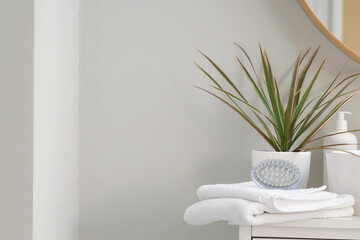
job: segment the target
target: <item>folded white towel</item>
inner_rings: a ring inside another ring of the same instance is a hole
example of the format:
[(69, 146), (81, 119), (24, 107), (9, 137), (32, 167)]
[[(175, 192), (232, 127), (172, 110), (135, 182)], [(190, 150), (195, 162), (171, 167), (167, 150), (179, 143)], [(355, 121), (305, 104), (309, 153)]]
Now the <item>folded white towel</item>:
[(257, 225), (290, 221), (303, 220), (305, 219), (318, 218), (343, 217), (352, 216), (354, 212), (353, 208), (351, 207), (354, 203), (354, 198), (350, 195), (339, 195), (338, 197), (343, 204), (340, 208), (298, 213), (276, 213), (276, 210), (270, 208), (263, 203), (253, 202), (237, 198), (221, 198), (204, 200), (194, 204), (187, 208), (184, 215), (184, 219), (188, 224), (195, 225), (203, 225), (222, 220), (227, 221), (231, 224), (244, 225)]
[(338, 198), (337, 194), (324, 191), (326, 186), (316, 188), (285, 190), (266, 189), (260, 188), (253, 182), (244, 182), (246, 183), (230, 184), (225, 184), (205, 185), (200, 187), (197, 191), (198, 198), (201, 200), (216, 198), (240, 198), (246, 200), (265, 204), (268, 208), (280, 213), (291, 213), (313, 211), (336, 208), (340, 208), (343, 206), (348, 206), (348, 204), (344, 202), (343, 198)]

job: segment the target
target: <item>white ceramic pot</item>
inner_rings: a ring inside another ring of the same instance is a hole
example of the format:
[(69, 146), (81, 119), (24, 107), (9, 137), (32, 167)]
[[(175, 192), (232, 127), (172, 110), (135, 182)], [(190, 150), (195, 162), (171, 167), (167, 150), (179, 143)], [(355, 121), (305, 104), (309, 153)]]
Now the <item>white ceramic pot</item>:
[(300, 188), (306, 188), (309, 176), (311, 157), (311, 152), (286, 152), (264, 151), (252, 151), (252, 167), (253, 167), (260, 162), (267, 159), (280, 159), (287, 160), (291, 162), (297, 166), (300, 170), (302, 175), (302, 182), (300, 186)]
[[(355, 199), (355, 203), (354, 208), (355, 212), (354, 215), (360, 216), (360, 177), (359, 179), (360, 171), (360, 158), (356, 156), (346, 153), (339, 151), (329, 151), (325, 153), (326, 168), (327, 176), (328, 191), (333, 192), (340, 194), (349, 194), (353, 195)], [(360, 150), (351, 150), (351, 152), (360, 155)]]

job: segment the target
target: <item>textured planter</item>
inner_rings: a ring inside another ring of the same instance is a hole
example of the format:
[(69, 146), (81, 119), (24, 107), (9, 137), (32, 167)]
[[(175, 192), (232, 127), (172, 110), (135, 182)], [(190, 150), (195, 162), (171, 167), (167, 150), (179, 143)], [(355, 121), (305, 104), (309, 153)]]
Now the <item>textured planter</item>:
[[(356, 156), (346, 153), (338, 151), (330, 151), (325, 153), (326, 168), (327, 176), (328, 191), (333, 192), (340, 194), (349, 194), (353, 195), (355, 199), (355, 203), (354, 208), (355, 212), (354, 215), (360, 216), (360, 180), (359, 176), (360, 172), (360, 158)], [(360, 150), (351, 150), (352, 153), (360, 154)]]
[(264, 151), (252, 151), (252, 167), (253, 167), (258, 163), (264, 160), (269, 159), (280, 159), (287, 160), (291, 162), (297, 166), (300, 170), (302, 175), (302, 182), (300, 186), (300, 188), (306, 188), (309, 176), (311, 157), (311, 152), (284, 152)]

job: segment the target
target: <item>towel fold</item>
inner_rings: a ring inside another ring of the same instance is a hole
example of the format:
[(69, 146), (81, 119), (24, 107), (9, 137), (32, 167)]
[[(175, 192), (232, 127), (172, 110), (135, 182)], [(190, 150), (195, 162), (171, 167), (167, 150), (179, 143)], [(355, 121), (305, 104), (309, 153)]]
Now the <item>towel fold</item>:
[(221, 198), (204, 200), (194, 204), (187, 208), (184, 215), (184, 219), (188, 224), (195, 225), (203, 225), (222, 220), (227, 221), (231, 224), (242, 225), (258, 225), (291, 221), (302, 220), (314, 218), (348, 217), (353, 215), (354, 211), (352, 207), (354, 201), (352, 196), (348, 195), (343, 195), (338, 197), (341, 198), (348, 202), (347, 207), (316, 211), (293, 213), (272, 213), (273, 210), (269, 208), (263, 203), (253, 202), (241, 199), (231, 198)]
[(257, 225), (315, 218), (345, 217), (352, 216), (354, 212), (352, 207), (355, 201), (353, 196), (346, 194), (340, 195), (324, 191), (326, 186), (317, 188), (286, 190), (279, 190), (259, 188), (254, 182), (245, 182), (247, 183), (206, 185), (200, 187), (197, 191), (198, 197), (201, 201), (192, 205), (185, 210), (184, 219), (188, 224), (195, 225), (202, 225), (222, 220), (227, 221), (231, 224), (248, 225)]
[(197, 193), (199, 199), (203, 200), (215, 198), (239, 198), (250, 201), (262, 203), (275, 210), (281, 213), (290, 213), (312, 211), (334, 208), (343, 204), (342, 198), (337, 198), (337, 194), (324, 191), (327, 187), (325, 186), (314, 188), (287, 190), (267, 189), (260, 188), (253, 182), (244, 182), (246, 183), (230, 184), (225, 184), (205, 185), (198, 188)]

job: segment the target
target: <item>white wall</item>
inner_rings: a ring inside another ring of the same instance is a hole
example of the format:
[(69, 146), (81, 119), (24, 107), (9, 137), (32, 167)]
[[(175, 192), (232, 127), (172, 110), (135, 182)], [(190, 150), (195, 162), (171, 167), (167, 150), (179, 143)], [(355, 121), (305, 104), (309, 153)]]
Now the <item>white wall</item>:
[(35, 30), (34, 59), (34, 180), (33, 240), (78, 240), (78, 170), (77, 165), (78, 147), (78, 113), (79, 25), (79, 2), (75, 0), (35, 0)]
[[(236, 239), (237, 227), (219, 223), (201, 227), (192, 227), (185, 224), (181, 218), (185, 208), (197, 200), (195, 193), (196, 188), (202, 184), (238, 182), (250, 180), (250, 149), (263, 149), (265, 144), (241, 119), (215, 99), (193, 88), (191, 84), (206, 86), (210, 82), (192, 63), (196, 61), (210, 68), (192, 46), (200, 48), (216, 60), (231, 77), (236, 78), (244, 77), (234, 57), (240, 53), (233, 45), (232, 40), (242, 44), (254, 59), (259, 60), (258, 41), (267, 49), (275, 71), (283, 87), (287, 88), (288, 74), (302, 44), (306, 47), (321, 44), (322, 48), (319, 59), (330, 52), (331, 56), (321, 77), (320, 86), (329, 81), (347, 57), (332, 45), (316, 28), (306, 15), (296, 0), (252, 0), (187, 0), (179, 1), (157, 0), (122, 1), (110, 0), (82, 0), (80, 45), (80, 240), (145, 239), (149, 240), (186, 239)], [(321, 185), (322, 176), (321, 153), (316, 153), (313, 158), (310, 186)], [(346, 72), (358, 71), (359, 65), (350, 61)], [(350, 126), (354, 127), (360, 116), (360, 111), (351, 118)], [(249, 86), (240, 82), (246, 93)], [(348, 109), (356, 111), (355, 103)]]
[(22, 240), (31, 239), (32, 229), (32, 173), (33, 167), (32, 158), (33, 132), (32, 128), (33, 124), (33, 114), (32, 110), (33, 106), (33, 2), (26, 0), (13, 0), (9, 1), (0, 1), (0, 28), (1, 32), (0, 57), (0, 108), (1, 112), (0, 123), (0, 186), (1, 191), (0, 206), (0, 239)]

